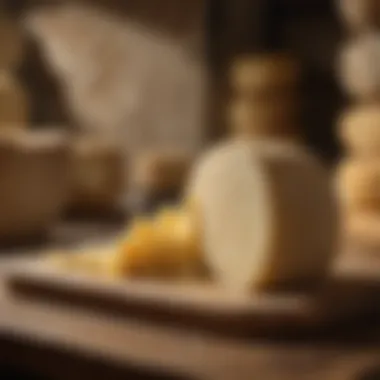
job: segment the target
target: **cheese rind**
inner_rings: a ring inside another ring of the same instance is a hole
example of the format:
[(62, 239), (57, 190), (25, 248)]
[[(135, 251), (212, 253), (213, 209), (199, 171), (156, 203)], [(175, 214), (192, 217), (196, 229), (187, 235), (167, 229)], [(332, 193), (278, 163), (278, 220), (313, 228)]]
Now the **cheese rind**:
[(220, 145), (205, 155), (196, 168), (189, 183), (188, 196), (197, 203), (201, 215), (202, 237), (206, 262), (216, 278), (227, 287), (240, 290), (290, 287), (307, 284), (312, 286), (325, 277), (334, 254), (337, 231), (337, 219), (335, 201), (327, 173), (318, 161), (306, 151), (290, 143), (263, 141), (240, 141)]

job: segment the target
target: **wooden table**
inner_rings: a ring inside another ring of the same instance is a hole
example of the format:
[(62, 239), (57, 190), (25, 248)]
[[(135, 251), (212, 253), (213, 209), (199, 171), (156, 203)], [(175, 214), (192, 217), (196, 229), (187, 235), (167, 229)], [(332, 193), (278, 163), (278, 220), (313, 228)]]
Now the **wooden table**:
[[(3, 293), (0, 299), (0, 345), (1, 359), (4, 364), (13, 364), (56, 379), (86, 379), (121, 378), (122, 375), (133, 373), (133, 378), (160, 378), (238, 380), (259, 378), (268, 380), (273, 379), (321, 379), (325, 380), (368, 379), (363, 375), (379, 363), (380, 334), (375, 330), (363, 332), (363, 340), (318, 342), (304, 340), (296, 342), (250, 341), (234, 340), (145, 323), (134, 320), (124, 320), (56, 306), (38, 305), (25, 301), (16, 301)], [(380, 366), (378, 374), (374, 379), (378, 379), (380, 375)]]
[(0, 300), (0, 364), (24, 369), (49, 379), (59, 380), (68, 379), (165, 379), (270, 380), (274, 379), (331, 380), (363, 380), (380, 378), (380, 327), (357, 328), (356, 338), (307, 339), (293, 340), (254, 340), (234, 339), (129, 319), (91, 312), (67, 306), (40, 303), (13, 298), (1, 285)]

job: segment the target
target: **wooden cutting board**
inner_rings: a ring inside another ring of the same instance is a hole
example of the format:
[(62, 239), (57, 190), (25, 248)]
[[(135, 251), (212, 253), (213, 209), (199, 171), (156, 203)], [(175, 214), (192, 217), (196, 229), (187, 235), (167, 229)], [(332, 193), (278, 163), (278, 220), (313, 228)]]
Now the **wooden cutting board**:
[(24, 259), (3, 264), (2, 270), (7, 288), (13, 296), (24, 297), (41, 302), (47, 302), (73, 306), (107, 314), (115, 314), (121, 317), (145, 319), (160, 323), (170, 324), (227, 334), (250, 336), (266, 335), (289, 336), (335, 331), (342, 327), (349, 327), (362, 322), (367, 323), (369, 317), (380, 316), (380, 261), (357, 255), (347, 255), (338, 262), (331, 278), (319, 291), (312, 294), (235, 294), (212, 284), (200, 283), (118, 280), (99, 278), (89, 275), (69, 274), (54, 269), (40, 259)]

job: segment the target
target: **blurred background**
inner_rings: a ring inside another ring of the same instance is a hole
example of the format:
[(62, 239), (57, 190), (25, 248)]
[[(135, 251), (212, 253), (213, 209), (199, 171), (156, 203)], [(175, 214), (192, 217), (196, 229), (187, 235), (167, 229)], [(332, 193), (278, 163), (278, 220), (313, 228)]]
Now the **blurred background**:
[[(338, 9), (338, 1), (325, 0), (0, 0), (0, 252), (19, 254), (41, 252), (41, 248), (63, 248), (106, 240), (125, 230), (129, 216), (151, 212), (164, 203), (178, 201), (191, 167), (198, 154), (214, 142), (232, 134), (230, 108), (235, 96), (231, 83), (231, 68), (241, 56), (258, 57), (285, 54), (302, 69), (299, 83), (291, 83), (292, 69), (283, 72), (274, 64), (273, 72), (286, 82), (278, 97), (272, 90), (258, 94), (271, 105), (284, 102), (288, 95), (299, 116), (294, 121), (297, 136), (332, 169), (343, 154), (337, 135), (337, 121), (349, 100), (339, 81), (338, 55), (350, 35)], [(0, 378), (31, 378), (31, 373), (50, 375), (52, 379), (157, 378), (183, 378), (157, 375), (144, 364), (127, 378), (124, 365), (132, 363), (119, 362), (128, 356), (141, 358), (156, 365), (162, 357), (170, 366), (182, 369), (215, 370), (209, 378), (235, 380), (251, 379), (258, 364), (261, 379), (348, 379), (347, 374), (352, 370), (372, 367), (367, 371), (352, 379), (379, 379), (378, 370), (371, 365), (378, 360), (378, 340), (370, 347), (347, 352), (341, 342), (334, 347), (318, 346), (316, 336), (304, 346), (251, 343), (215, 339), (201, 334), (199, 340), (191, 333), (147, 330), (141, 341), (135, 324), (107, 318), (77, 318), (80, 312), (61, 314), (46, 307), (37, 311), (0, 293), (0, 365)], [(367, 201), (367, 188), (379, 206), (378, 166), (365, 189), (354, 189)], [(230, 354), (234, 359), (234, 371), (243, 363), (250, 371), (236, 375), (225, 368), (224, 357)], [(34, 344), (34, 338), (42, 331), (43, 337), (54, 338), (59, 343), (57, 349)], [(371, 234), (379, 248), (379, 221), (377, 213)], [(67, 339), (83, 344), (81, 353), (66, 347)], [(27, 340), (11, 338), (14, 330), (20, 335), (27, 330)], [(106, 355), (91, 357), (92, 344)], [(377, 92), (380, 82), (375, 69), (374, 82)], [(276, 121), (280, 120), (285, 107), (280, 105)], [(283, 131), (293, 133), (284, 122)], [(360, 182), (354, 172), (352, 183)], [(357, 72), (351, 68), (349, 76)]]
[[(30, 16), (35, 16), (34, 26), (25, 32), (24, 55), (16, 72), (27, 93), (30, 104), (29, 123), (37, 128), (60, 124), (71, 129), (77, 126), (93, 128), (102, 121), (101, 129), (122, 128), (126, 144), (143, 139), (147, 145), (152, 140), (175, 144), (179, 141), (193, 149), (204, 138), (222, 135), (225, 130), (225, 114), (223, 106), (229, 97), (227, 68), (234, 57), (243, 53), (260, 53), (274, 51), (287, 51), (300, 60), (304, 71), (302, 90), (302, 130), (309, 145), (330, 162), (336, 158), (339, 152), (334, 131), (334, 125), (343, 101), (335, 75), (337, 49), (342, 33), (335, 2), (327, 0), (258, 0), (254, 1), (246, 0), (197, 0), (183, 3), (172, 0), (164, 0), (159, 3), (147, 0), (137, 1), (98, 0), (89, 2), (74, 0), (74, 16), (65, 20), (65, 10), (59, 11), (62, 1), (3, 1), (3, 9), (10, 17), (21, 21)], [(74, 95), (68, 95), (65, 86), (77, 87), (81, 84), (75, 82), (81, 71), (87, 71), (90, 78), (90, 65), (96, 65), (98, 86), (91, 95), (81, 95), (80, 104), (72, 105)], [(90, 104), (94, 105), (107, 95), (110, 94), (101, 115), (92, 110)], [(54, 45), (62, 61), (58, 62), (46, 57), (54, 50)], [(116, 97), (126, 98), (123, 105), (111, 104)], [(96, 25), (96, 16), (113, 27)], [(69, 66), (63, 74), (60, 66), (67, 62)], [(107, 42), (103, 43), (98, 39), (100, 32)], [(45, 17), (38, 12), (45, 8)], [(139, 131), (132, 130), (137, 122)], [(94, 6), (99, 12), (93, 14)], [(94, 50), (90, 53), (90, 44)]]
[[(285, 104), (281, 97), (292, 93), (289, 110), (276, 110), (270, 128), (283, 128), (282, 111), (287, 119), (295, 107), (297, 116), (290, 122), (297, 126), (297, 135), (328, 164), (333, 165), (340, 153), (335, 133), (337, 118), (344, 104), (344, 98), (337, 83), (336, 66), (338, 47), (342, 34), (336, 3), (326, 0), (255, 0), (196, 0), (183, 2), (164, 0), (119, 1), (115, 0), (77, 1), (3, 0), (1, 6), (0, 33), (1, 42), (0, 121), (3, 131), (16, 131), (19, 147), (29, 145), (28, 153), (15, 150), (8, 160), (10, 169), (1, 174), (3, 210), (3, 236), (16, 237), (37, 235), (49, 229), (62, 214), (111, 214), (116, 211), (138, 213), (150, 210), (160, 203), (178, 198), (192, 164), (199, 153), (212, 142), (230, 135), (231, 128), (230, 108), (234, 101), (230, 72), (235, 61), (242, 56), (264, 57), (273, 54), (288, 55), (301, 69), (301, 77), (294, 82), (298, 94), (293, 98), (293, 84), (281, 90), (275, 88), (266, 104), (271, 107)], [(1, 145), (8, 150), (10, 134), (3, 132)], [(276, 99), (275, 91), (280, 91), (280, 98)]]

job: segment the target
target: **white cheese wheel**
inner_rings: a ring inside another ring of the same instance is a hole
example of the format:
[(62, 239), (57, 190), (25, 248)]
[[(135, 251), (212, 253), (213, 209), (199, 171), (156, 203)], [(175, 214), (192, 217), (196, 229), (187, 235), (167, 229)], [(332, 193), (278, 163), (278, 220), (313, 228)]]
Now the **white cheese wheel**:
[(351, 213), (359, 211), (371, 211), (380, 210), (380, 163), (372, 159), (350, 159), (341, 163), (338, 168), (336, 179), (337, 190), (339, 195), (340, 201), (345, 212)]
[(360, 99), (377, 99), (380, 95), (380, 33), (370, 33), (353, 39), (342, 51), (339, 59), (340, 79), (343, 86), (350, 96)]
[(239, 290), (263, 290), (278, 288), (305, 286), (315, 286), (325, 276), (336, 249), (337, 221), (336, 204), (327, 173), (318, 161), (311, 155), (294, 144), (271, 141), (238, 141), (231, 143), (223, 144), (205, 155), (195, 169), (191, 177), (188, 190), (188, 196), (197, 206), (202, 227), (202, 236), (206, 263), (217, 280), (228, 288)]
[(339, 122), (338, 129), (339, 136), (342, 142), (351, 153), (360, 155), (361, 157), (366, 156), (376, 157), (380, 155), (380, 104), (368, 104), (360, 105), (345, 112), (342, 116)]

